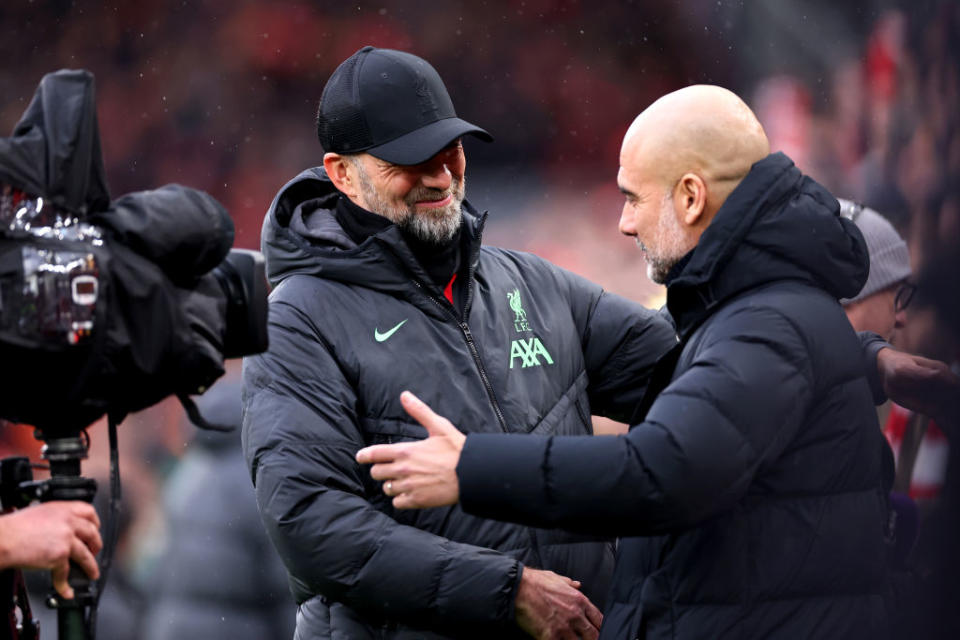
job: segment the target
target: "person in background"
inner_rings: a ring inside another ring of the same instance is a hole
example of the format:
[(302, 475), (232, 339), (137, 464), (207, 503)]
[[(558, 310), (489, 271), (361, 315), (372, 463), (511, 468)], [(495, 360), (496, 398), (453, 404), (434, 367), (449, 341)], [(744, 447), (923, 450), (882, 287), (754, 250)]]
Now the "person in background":
[(849, 200), (838, 199), (841, 207), (841, 215), (853, 221), (862, 233), (870, 256), (870, 269), (867, 281), (857, 295), (840, 301), (855, 331), (873, 331), (894, 344), (894, 332), (903, 326), (906, 306), (915, 287), (908, 280), (911, 274), (910, 260), (907, 245), (894, 228), (892, 224), (876, 211)]
[[(854, 222), (863, 235), (870, 258), (870, 269), (867, 282), (857, 295), (840, 301), (853, 328), (858, 331), (873, 331), (891, 342), (905, 329), (907, 310), (916, 288), (910, 280), (911, 268), (907, 244), (887, 219), (874, 210), (849, 200), (839, 199), (842, 216)], [(915, 608), (919, 577), (910, 560), (919, 532), (920, 517), (916, 502), (908, 494), (909, 477), (913, 470), (915, 448), (909, 438), (905, 454), (895, 461), (895, 454), (900, 452), (906, 421), (901, 416), (912, 413), (892, 402), (886, 402), (877, 407), (881, 426), (892, 448), (885, 447), (882, 453), (884, 464), (891, 469), (896, 468), (893, 486), (889, 496), (891, 526), (887, 536), (890, 591), (888, 609), (893, 637), (901, 637), (914, 623), (912, 612)], [(912, 421), (911, 432), (919, 425)]]
[(234, 429), (228, 432), (198, 431), (166, 483), (162, 504), (168, 527), (167, 546), (156, 561), (157, 572), (149, 589), (140, 638), (147, 640), (172, 640), (186, 638), (201, 638), (212, 640), (257, 640), (265, 638), (292, 638), (297, 609), (287, 586), (286, 573), (261, 524), (240, 447), (241, 400), (239, 379), (222, 379), (196, 401), (199, 409), (208, 422)]
[[(925, 357), (951, 362), (956, 354), (944, 349), (943, 333), (930, 304), (930, 296), (916, 295), (917, 285), (911, 281), (911, 267), (907, 244), (890, 222), (879, 213), (858, 203), (841, 199), (841, 214), (854, 222), (863, 234), (870, 257), (870, 271), (868, 279), (862, 290), (854, 297), (841, 300), (849, 320), (856, 331), (872, 331), (896, 346)], [(930, 418), (890, 402), (881, 406), (879, 412), (881, 425), (896, 457), (895, 502), (905, 508), (900, 512), (906, 516), (910, 509), (901, 496), (907, 496), (926, 506), (936, 498), (943, 481), (948, 453), (947, 437)], [(925, 297), (928, 302), (918, 309), (917, 300)]]

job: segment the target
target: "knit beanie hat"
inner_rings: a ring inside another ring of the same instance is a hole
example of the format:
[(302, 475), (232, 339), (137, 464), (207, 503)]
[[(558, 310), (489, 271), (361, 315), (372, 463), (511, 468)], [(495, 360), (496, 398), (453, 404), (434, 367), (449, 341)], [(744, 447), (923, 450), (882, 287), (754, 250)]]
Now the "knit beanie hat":
[(856, 224), (863, 236), (867, 246), (870, 262), (868, 279), (859, 294), (853, 298), (839, 300), (844, 305), (861, 300), (892, 285), (899, 283), (912, 275), (907, 245), (891, 224), (879, 213), (862, 205), (846, 200), (838, 199), (841, 207), (841, 215), (850, 219)]

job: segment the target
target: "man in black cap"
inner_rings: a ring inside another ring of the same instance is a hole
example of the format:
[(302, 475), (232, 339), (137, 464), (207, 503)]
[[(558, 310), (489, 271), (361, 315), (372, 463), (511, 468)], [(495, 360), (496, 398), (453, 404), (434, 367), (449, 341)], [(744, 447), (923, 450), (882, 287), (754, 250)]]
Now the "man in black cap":
[(269, 352), (245, 361), (244, 447), (264, 524), (286, 565), (298, 604), (297, 638), (438, 638), (538, 636), (596, 638), (613, 563), (613, 545), (609, 540), (476, 518), (455, 507), (403, 513), (397, 511), (353, 457), (364, 445), (420, 439), (426, 433), (400, 406), (399, 392), (410, 387), (464, 428), (521, 434), (590, 434), (590, 413), (631, 421), (656, 358), (676, 343), (673, 328), (664, 318), (529, 254), (481, 246), (482, 217), (464, 199), (464, 135), (490, 140), (487, 132), (457, 117), (440, 76), (425, 60), (403, 52), (365, 47), (341, 64), (324, 88), (318, 115), (318, 135), (326, 151), (323, 168), (308, 169), (281, 189), (267, 215), (261, 239), (271, 284)]

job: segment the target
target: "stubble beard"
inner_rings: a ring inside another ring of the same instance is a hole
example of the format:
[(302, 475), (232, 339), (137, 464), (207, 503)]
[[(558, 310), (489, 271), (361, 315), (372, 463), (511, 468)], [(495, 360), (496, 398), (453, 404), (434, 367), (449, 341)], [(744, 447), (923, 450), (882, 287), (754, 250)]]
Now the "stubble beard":
[[(458, 232), (462, 223), (462, 203), (465, 192), (464, 179), (451, 176), (451, 183), (449, 189), (443, 190), (419, 186), (410, 191), (404, 199), (404, 205), (399, 205), (389, 202), (379, 194), (359, 163), (357, 163), (360, 187), (363, 196), (369, 210), (385, 217), (398, 226), (402, 231), (419, 240), (431, 244), (442, 245), (448, 243)], [(418, 201), (433, 200), (442, 200), (452, 194), (451, 202), (442, 208), (424, 208), (418, 211), (416, 205)]]
[(663, 200), (653, 241), (655, 247), (649, 247), (642, 243), (638, 237), (636, 241), (638, 246), (643, 252), (647, 263), (647, 275), (650, 280), (661, 285), (665, 284), (670, 271), (683, 257), (687, 253), (684, 235), (672, 206), (672, 199), (669, 194)]

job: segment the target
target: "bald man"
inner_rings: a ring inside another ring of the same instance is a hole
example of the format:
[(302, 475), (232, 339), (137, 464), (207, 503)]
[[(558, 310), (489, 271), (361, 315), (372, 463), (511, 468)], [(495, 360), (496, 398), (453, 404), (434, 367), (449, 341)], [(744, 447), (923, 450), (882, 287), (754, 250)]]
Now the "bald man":
[(642, 421), (619, 438), (511, 436), (460, 432), (408, 392), (401, 398), (407, 411), (426, 427), (431, 437), (419, 443), (367, 448), (358, 453), (400, 509), (459, 503), (466, 512), (490, 518), (622, 538), (600, 638), (879, 638), (885, 635), (884, 587), (886, 491), (893, 476), (881, 466), (883, 442), (861, 361), (860, 344), (837, 300), (857, 294), (867, 277), (868, 259), (862, 237), (851, 222), (840, 217), (837, 200), (780, 153), (769, 155), (769, 143), (756, 117), (736, 95), (719, 87), (694, 86), (663, 96), (635, 119), (622, 144), (618, 185), (626, 198), (619, 229), (634, 239), (647, 257), (649, 277), (667, 285), (667, 307), (677, 326), (678, 344), (659, 361), (640, 409)]

